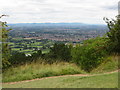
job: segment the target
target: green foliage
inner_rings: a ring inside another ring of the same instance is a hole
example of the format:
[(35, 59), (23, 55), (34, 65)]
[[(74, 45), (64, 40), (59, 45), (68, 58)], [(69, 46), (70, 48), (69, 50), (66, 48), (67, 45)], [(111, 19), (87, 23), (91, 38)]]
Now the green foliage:
[(9, 60), (9, 61), (13, 67), (13, 65), (16, 65), (25, 64), (27, 60), (27, 58), (24, 53), (19, 52), (17, 51), (13, 51), (11, 54), (11, 56)]
[(54, 46), (50, 48), (50, 52), (48, 53), (47, 58), (57, 59), (58, 61), (58, 59), (61, 60), (66, 61), (70, 61), (71, 59), (71, 48), (68, 46), (64, 44), (60, 43), (61, 44), (56, 43), (53, 45)]
[(74, 62), (80, 65), (82, 69), (88, 72), (89, 72), (95, 68), (100, 64), (102, 63), (103, 59), (103, 57), (107, 55), (106, 47), (105, 45), (106, 39), (104, 38), (98, 38), (94, 39), (86, 40), (82, 46), (78, 45), (72, 49), (72, 56), (73, 62)]
[(40, 50), (38, 50), (37, 53), (33, 53), (31, 57), (34, 59), (32, 60), (34, 60), (42, 56), (42, 51)]
[(113, 20), (109, 20), (108, 18), (104, 18), (104, 19), (108, 26), (109, 30), (109, 32), (107, 32), (107, 37), (108, 35), (109, 40), (108, 44), (110, 52), (120, 53), (120, 18), (119, 20), (118, 16), (116, 20), (111, 19)]
[[(8, 60), (9, 60), (10, 56), (10, 52), (7, 40), (8, 40), (8, 34), (11, 29), (7, 29), (7, 27), (8, 27), (6, 22), (2, 22), (0, 21), (1, 22), (2, 32), (2, 68), (4, 68), (8, 66), (10, 64)], [(6, 15), (2, 15), (1, 17), (0, 15), (0, 19), (2, 16), (6, 16)]]
[(104, 61), (101, 63), (103, 64), (101, 64), (90, 73), (102, 73), (114, 71), (120, 69), (118, 67), (119, 63), (117, 58), (120, 58), (118, 56), (110, 55), (111, 56), (104, 57)]
[(34, 61), (38, 61), (36, 60), (42, 56), (42, 51), (40, 50), (38, 50), (37, 53), (33, 53), (33, 54), (29, 56), (30, 55), (26, 56), (25, 53), (16, 51), (12, 51), (11, 54), (9, 61), (11, 64), (11, 66), (15, 66), (23, 64), (30, 63)]

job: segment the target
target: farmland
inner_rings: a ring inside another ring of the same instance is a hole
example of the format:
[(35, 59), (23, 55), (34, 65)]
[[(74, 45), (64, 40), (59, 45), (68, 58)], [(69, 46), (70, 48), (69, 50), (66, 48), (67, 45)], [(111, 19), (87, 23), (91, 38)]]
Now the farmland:
[(9, 45), (10, 46), (12, 51), (16, 51), (23, 52), (26, 54), (30, 54), (34, 53), (38, 50), (42, 50), (42, 53), (48, 53), (49, 51), (49, 47), (53, 47), (51, 46), (55, 43), (66, 43), (64, 44), (70, 43), (75, 44), (79, 43), (83, 43), (83, 41), (91, 38), (95, 38), (95, 37), (104, 35), (107, 29), (108, 28), (104, 25), (90, 25), (79, 23), (47, 23), (35, 23), (28, 24), (30, 23), (26, 23), (24, 24), (10, 24), (10, 26), (12, 29), (9, 34), (9, 39), (8, 41), (10, 42)]
[(29, 54), (36, 53), (37, 50), (42, 50), (42, 53), (46, 53), (49, 52), (49, 48), (53, 45), (53, 42), (49, 40), (41, 40), (31, 39), (17, 38), (13, 38), (9, 40), (11, 41), (10, 42), (9, 45), (12, 51), (17, 51), (22, 52), (26, 54)]

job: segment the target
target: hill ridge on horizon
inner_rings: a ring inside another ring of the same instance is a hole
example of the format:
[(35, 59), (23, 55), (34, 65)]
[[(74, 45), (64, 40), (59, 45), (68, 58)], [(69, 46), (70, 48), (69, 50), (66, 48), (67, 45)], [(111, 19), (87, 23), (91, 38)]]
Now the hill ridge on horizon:
[(106, 26), (106, 24), (94, 24), (82, 23), (76, 23), (72, 22), (68, 23), (64, 22), (59, 22), (61, 23), (10, 23), (7, 25), (12, 25), (25, 24), (74, 24), (87, 25), (102, 25)]

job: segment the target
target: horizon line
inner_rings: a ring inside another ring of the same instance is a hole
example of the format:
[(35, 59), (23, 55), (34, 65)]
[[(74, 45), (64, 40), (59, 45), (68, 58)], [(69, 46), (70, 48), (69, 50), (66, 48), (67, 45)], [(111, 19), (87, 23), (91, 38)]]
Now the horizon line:
[(6, 23), (9, 24), (82, 24), (95, 25), (106, 25), (106, 22), (105, 24), (93, 23), (95, 24), (87, 23), (75, 22), (39, 22), (33, 23), (35, 22), (24, 22), (22, 23)]

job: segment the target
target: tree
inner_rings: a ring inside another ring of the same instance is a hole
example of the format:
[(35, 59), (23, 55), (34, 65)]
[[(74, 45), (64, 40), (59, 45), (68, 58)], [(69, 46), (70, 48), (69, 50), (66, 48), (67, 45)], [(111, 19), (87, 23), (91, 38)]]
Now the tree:
[(119, 19), (117, 15), (116, 20), (112, 19), (112, 20), (107, 19), (109, 18), (104, 18), (104, 19), (108, 26), (109, 30), (109, 32), (107, 32), (107, 36), (109, 40), (108, 44), (110, 52), (120, 53), (120, 17)]
[(33, 60), (34, 60), (42, 56), (42, 51), (41, 50), (37, 50), (37, 53), (33, 53), (32, 56)]
[(9, 63), (10, 61), (11, 65), (15, 65), (24, 64), (27, 62), (27, 58), (25, 54), (25, 53), (20, 52), (16, 51), (12, 51), (11, 54), (11, 58), (10, 56)]
[[(10, 54), (9, 48), (7, 40), (8, 40), (8, 33), (10, 30), (11, 29), (6, 29), (6, 27), (8, 27), (6, 22), (4, 22), (0, 21), (1, 25), (1, 29), (2, 39), (2, 68), (6, 67), (8, 67), (6, 66), (10, 64), (8, 60), (9, 60)], [(2, 16), (8, 16), (6, 15), (1, 15), (0, 18), (4, 17)]]
[(68, 46), (64, 44), (60, 43), (61, 44), (56, 43), (53, 45), (54, 46), (50, 48), (50, 51), (49, 56), (52, 58), (56, 59), (60, 59), (64, 61), (70, 61), (71, 59), (71, 48)]

